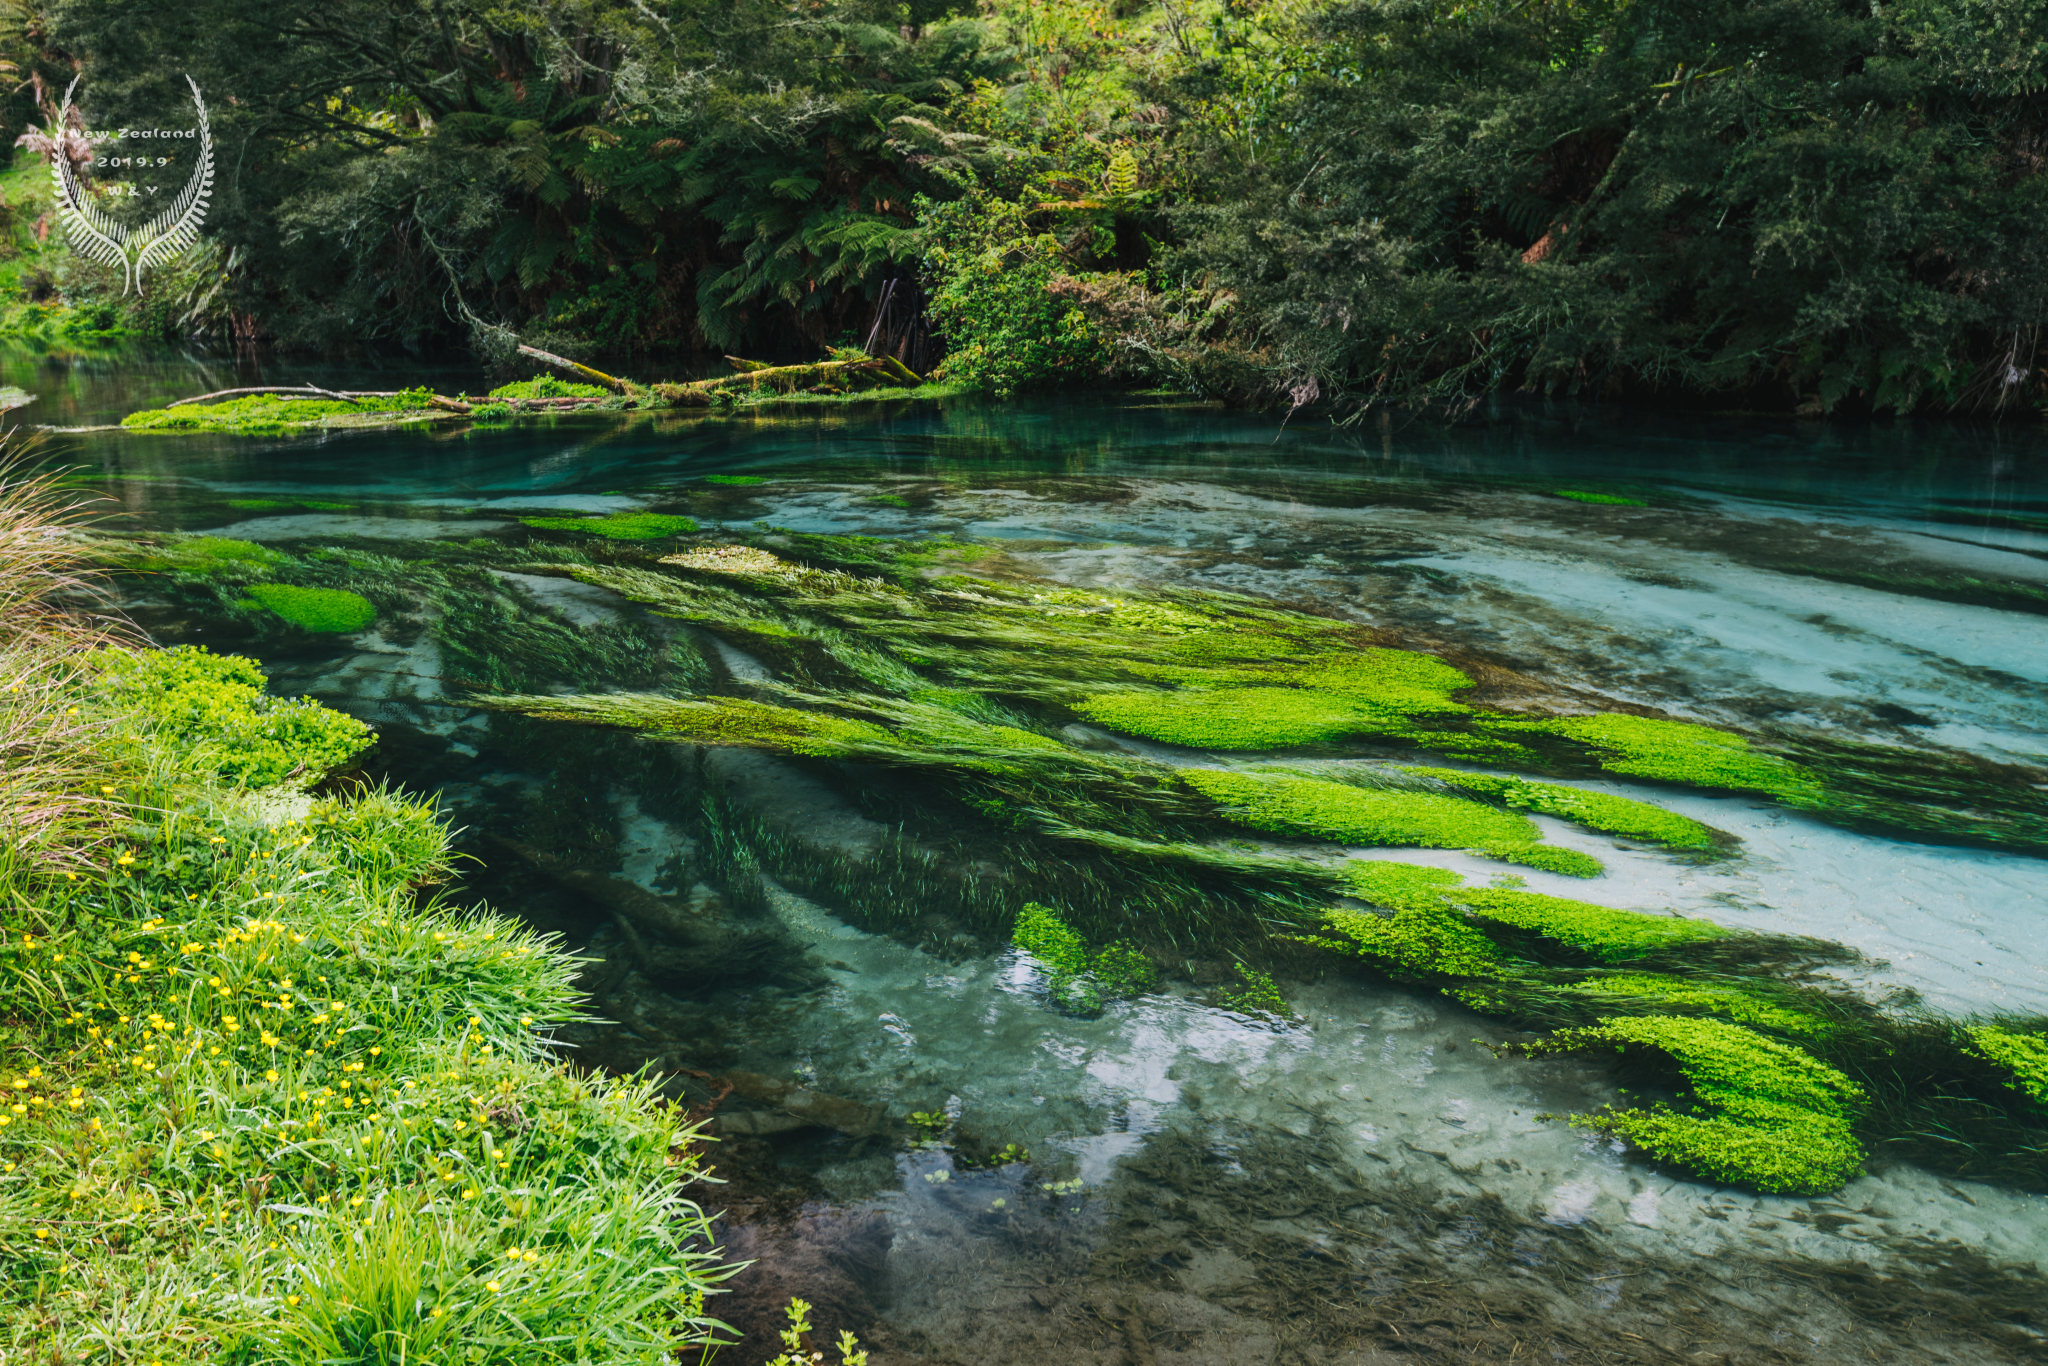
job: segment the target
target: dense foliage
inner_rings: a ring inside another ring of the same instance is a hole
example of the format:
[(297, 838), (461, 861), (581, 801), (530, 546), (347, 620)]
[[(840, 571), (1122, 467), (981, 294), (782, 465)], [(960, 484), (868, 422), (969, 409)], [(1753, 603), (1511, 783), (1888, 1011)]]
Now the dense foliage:
[(502, 353), (514, 332), (557, 348), (673, 345), (794, 352), (867, 339), (886, 287), (950, 346), (947, 377), (994, 391), (1119, 375), (1263, 403), (1468, 401), (1503, 388), (1586, 395), (1636, 393), (1803, 409), (2012, 411), (2048, 397), (2036, 366), (2048, 257), (2042, 246), (2045, 7), (2018, 0), (1227, 0), (1130, 6), (1083, 0), (739, 0), (444, 3), (56, 0), (8, 36), (17, 64), (54, 89), (83, 58), (94, 127), (190, 120), (185, 71), (209, 91), (223, 154), (209, 268), (178, 287), (212, 304), (153, 313), (154, 325), (220, 328), (297, 343), (474, 341)]

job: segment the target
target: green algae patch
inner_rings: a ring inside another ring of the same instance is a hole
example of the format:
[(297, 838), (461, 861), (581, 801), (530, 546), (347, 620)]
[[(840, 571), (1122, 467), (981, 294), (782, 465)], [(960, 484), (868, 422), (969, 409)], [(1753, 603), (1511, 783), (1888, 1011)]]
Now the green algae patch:
[(378, 610), (366, 597), (348, 590), (315, 588), (272, 583), (251, 585), (247, 590), (248, 598), (281, 618), (308, 631), (318, 633), (349, 633), (363, 630), (375, 620)]
[(1597, 999), (1622, 997), (1660, 1005), (1691, 1006), (1741, 1022), (1810, 1038), (1821, 1038), (1831, 1030), (1831, 1023), (1811, 1014), (1775, 1004), (1739, 987), (1711, 985), (1667, 974), (1619, 972), (1567, 985), (1563, 990)]
[(2007, 1069), (2013, 1074), (2010, 1085), (2041, 1105), (2048, 1106), (2048, 1034), (2017, 1032), (1994, 1026), (1981, 1026), (1967, 1031), (1972, 1045), (1966, 1052)]
[(1490, 849), (1531, 844), (1539, 837), (1535, 826), (1523, 817), (1476, 802), (1424, 793), (1364, 788), (1283, 774), (1252, 774), (1203, 769), (1183, 770), (1182, 779), (1202, 794), (1231, 808), (1225, 813), (1233, 821), (1268, 832), (1351, 844), (1470, 849)]
[(1294, 688), (1257, 687), (1194, 690), (1112, 693), (1089, 698), (1074, 705), (1079, 714), (1117, 730), (1171, 744), (1217, 750), (1266, 750), (1334, 743), (1380, 726), (1382, 720), (1349, 700)]
[(590, 534), (616, 540), (652, 540), (692, 533), (698, 529), (697, 523), (689, 517), (639, 512), (625, 512), (599, 517), (522, 517), (520, 522), (529, 528)]
[(477, 705), (550, 719), (612, 725), (709, 745), (777, 749), (813, 757), (843, 757), (862, 746), (894, 744), (891, 732), (869, 722), (734, 698), (679, 699), (655, 694), (621, 694), (574, 696), (509, 696), (475, 699)]
[(1817, 775), (1776, 756), (1754, 751), (1743, 736), (1701, 725), (1620, 714), (1603, 714), (1506, 725), (1502, 729), (1541, 731), (1570, 738), (1612, 753), (1599, 759), (1602, 769), (1612, 772), (1703, 787), (1747, 791), (1805, 801), (1819, 800), (1821, 789)]
[(1108, 1000), (1139, 995), (1153, 987), (1157, 975), (1149, 959), (1137, 947), (1121, 940), (1091, 956), (1084, 938), (1049, 907), (1027, 902), (1021, 909), (1013, 926), (1012, 942), (1036, 959), (1045, 971), (1049, 998), (1064, 1008), (1083, 1014), (1097, 1013)]
[(430, 405), (431, 391), (413, 390), (386, 397), (366, 397), (353, 402), (315, 398), (282, 398), (276, 395), (250, 395), (205, 405), (193, 404), (164, 409), (139, 411), (124, 418), (120, 425), (126, 430), (172, 432), (209, 431), (249, 435), (267, 435), (331, 425), (352, 425), (361, 420), (424, 420), (453, 416)]
[(1482, 803), (1422, 792), (1365, 788), (1284, 774), (1250, 774), (1191, 768), (1179, 774), (1190, 787), (1226, 807), (1224, 818), (1266, 832), (1351, 844), (1470, 849), (1495, 858), (1576, 876), (1596, 876), (1605, 870), (1592, 856), (1539, 844), (1540, 833), (1526, 818)]
[(1412, 765), (1401, 770), (1497, 798), (1508, 805), (1552, 815), (1590, 829), (1647, 840), (1682, 849), (1711, 849), (1721, 841), (1712, 828), (1651, 803), (1562, 785), (1528, 781), (1518, 777)]
[(291, 502), (268, 499), (232, 499), (227, 501), (227, 507), (243, 511), (271, 511), (294, 508), (300, 505)]
[(1342, 953), (1376, 959), (1403, 976), (1493, 977), (1509, 966), (1493, 942), (1449, 907), (1442, 894), (1460, 886), (1465, 879), (1454, 871), (1420, 865), (1366, 860), (1347, 870), (1347, 882), (1359, 897), (1389, 910), (1387, 915), (1337, 908), (1324, 912), (1324, 925), (1342, 938), (1316, 937), (1302, 941)]
[(1553, 490), (1553, 496), (1589, 504), (1640, 507), (1646, 507), (1650, 504), (1645, 500), (1620, 495), (1574, 490)]
[(768, 478), (761, 476), (729, 475), (715, 475), (705, 476), (704, 482), (715, 485), (730, 486), (755, 486), (769, 482)]
[(1608, 961), (1635, 957), (1678, 944), (1723, 937), (1728, 931), (1710, 922), (1655, 915), (1513, 889), (1497, 888), (1468, 888), (1446, 893), (1446, 899), (1485, 919), (1534, 932)]
[(1650, 1154), (1714, 1180), (1747, 1186), (1768, 1194), (1813, 1195), (1835, 1191), (1856, 1175), (1865, 1156), (1850, 1123), (1866, 1099), (1863, 1091), (1841, 1073), (1796, 1047), (1771, 1040), (1739, 1025), (1708, 1019), (1669, 1016), (1605, 1017), (1597, 1025), (1559, 1030), (1548, 1038), (1507, 1050), (1528, 1057), (1602, 1048), (1647, 1050), (1676, 1064), (1690, 1091), (1685, 1108), (1608, 1109), (1592, 1114), (1570, 1116), (1571, 1122), (1626, 1141)]

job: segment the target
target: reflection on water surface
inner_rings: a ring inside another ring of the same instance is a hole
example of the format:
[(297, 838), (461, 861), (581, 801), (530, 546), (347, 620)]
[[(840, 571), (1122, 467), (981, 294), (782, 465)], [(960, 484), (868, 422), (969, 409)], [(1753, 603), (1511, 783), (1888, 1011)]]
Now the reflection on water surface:
[[(1032, 899), (1072, 875), (935, 789), (875, 764), (676, 744), (476, 708), (477, 693), (774, 694), (798, 666), (501, 549), (530, 544), (603, 569), (677, 549), (525, 527), (520, 518), (654, 509), (706, 528), (932, 541), (977, 548), (934, 569), (1056, 590), (1218, 590), (1370, 627), (1475, 674), (1493, 708), (1582, 711), (1633, 705), (1715, 725), (1937, 751), (2009, 776), (2048, 756), (2048, 455), (2032, 433), (1517, 417), (1456, 429), (1384, 423), (1342, 433), (1138, 400), (1052, 403), (721, 418), (563, 419), (542, 428), (287, 441), (76, 435), (62, 451), (123, 504), (127, 532), (199, 532), (273, 548), (305, 571), (388, 587), (377, 625), (355, 636), (307, 636), (180, 572), (135, 582), (135, 613), (164, 639), (256, 653), (277, 680), (378, 723), (380, 771), (438, 793), (479, 861), (462, 892), (562, 935), (594, 959), (585, 980), (607, 1022), (566, 1031), (578, 1057), (609, 1067), (661, 1066), (694, 1102), (713, 1075), (737, 1082), (718, 1110), (730, 1247), (764, 1262), (738, 1281), (725, 1317), (755, 1329), (794, 1291), (877, 1346), (876, 1362), (2029, 1360), (2041, 1352), (2048, 1202), (2024, 1180), (1935, 1170), (1883, 1150), (1835, 1197), (1766, 1197), (1688, 1179), (1550, 1117), (1615, 1101), (1630, 1079), (1583, 1059), (1513, 1060), (1483, 1046), (1525, 1037), (1440, 995), (1304, 950), (1272, 957), (1292, 1019), (1226, 1008), (1234, 948), (1192, 937), (1151, 990), (1088, 1017), (1051, 1007), (1043, 970), (974, 909)], [(1867, 956), (1836, 976), (1871, 993), (1909, 987), (1950, 1013), (2048, 1013), (2048, 866), (2019, 839), (1927, 842), (1898, 829), (1829, 822), (1759, 797), (1677, 789), (1609, 774), (1570, 782), (1652, 802), (1735, 837), (1734, 856), (1702, 861), (1535, 814), (1545, 845), (1596, 856), (1608, 871), (1589, 881), (1448, 849), (1348, 850), (1610, 905), (1666, 908), (1733, 928), (1834, 940)], [(1063, 742), (1161, 764), (1257, 765), (1080, 724)], [(1353, 747), (1318, 772), (1443, 759)], [(2013, 832), (2041, 808), (2003, 777)], [(1238, 842), (1261, 855), (1299, 849), (1265, 835)], [(142, 387), (195, 388), (174, 366)], [(858, 907), (831, 890), (865, 877)]]

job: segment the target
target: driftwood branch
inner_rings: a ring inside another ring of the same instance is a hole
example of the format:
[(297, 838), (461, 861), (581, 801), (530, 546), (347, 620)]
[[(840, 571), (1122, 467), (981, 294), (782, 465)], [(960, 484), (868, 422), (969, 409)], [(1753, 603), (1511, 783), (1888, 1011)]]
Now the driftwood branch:
[(564, 371), (623, 395), (630, 395), (634, 387), (628, 382), (562, 357), (522, 343), (517, 348), (519, 353), (533, 358)]

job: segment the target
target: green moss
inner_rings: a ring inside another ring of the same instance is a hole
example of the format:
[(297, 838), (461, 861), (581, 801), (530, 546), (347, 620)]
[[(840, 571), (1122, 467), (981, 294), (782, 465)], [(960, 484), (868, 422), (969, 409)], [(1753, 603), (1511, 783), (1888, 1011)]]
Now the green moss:
[(1250, 632), (1170, 604), (1115, 602), (1109, 616), (1116, 627), (1171, 637), (1170, 654), (1201, 663), (1177, 664), (1132, 661), (1127, 668), (1138, 676), (1191, 685), (1176, 691), (1104, 693), (1075, 704), (1081, 714), (1121, 731), (1204, 749), (1251, 750), (1334, 743), (1364, 733), (1409, 733), (1408, 716), (1468, 712), (1448, 694), (1471, 683), (1467, 675), (1428, 655), (1371, 647), (1329, 651), (1325, 642), (1303, 642), (1299, 633)]
[(735, 486), (754, 486), (769, 482), (765, 477), (740, 475), (705, 475), (705, 482), (716, 485)]
[(1037, 903), (1026, 903), (1021, 909), (1012, 929), (1012, 942), (1035, 958), (1046, 973), (1049, 998), (1064, 1008), (1088, 1015), (1100, 1010), (1107, 1000), (1136, 996), (1152, 988), (1157, 976), (1151, 961), (1136, 946), (1121, 940), (1090, 956), (1085, 939), (1052, 909)]
[(1104, 994), (1111, 997), (1122, 998), (1140, 995), (1152, 989), (1156, 982), (1156, 970), (1150, 959), (1136, 946), (1126, 941), (1119, 941), (1104, 948), (1094, 957), (1090, 969)]
[(1081, 715), (1117, 730), (1172, 744), (1219, 750), (1264, 750), (1333, 743), (1382, 725), (1382, 720), (1350, 700), (1299, 689), (1270, 687), (1112, 693), (1088, 698), (1074, 707)]
[(345, 590), (313, 588), (271, 583), (251, 585), (247, 590), (249, 597), (282, 619), (314, 633), (348, 633), (362, 630), (375, 620), (377, 613), (374, 604), (359, 594)]
[(1608, 961), (1633, 957), (1676, 944), (1722, 937), (1727, 931), (1709, 922), (1653, 915), (1524, 891), (1500, 888), (1467, 888), (1448, 893), (1446, 898), (1488, 920), (1530, 930)]
[(547, 718), (608, 724), (710, 745), (779, 749), (814, 757), (843, 757), (862, 745), (892, 746), (895, 737), (880, 726), (832, 715), (725, 697), (687, 699), (648, 694), (618, 694), (564, 697), (516, 695), (476, 699), (477, 705)]
[(1554, 496), (1590, 504), (1613, 505), (1639, 507), (1650, 506), (1645, 500), (1617, 495), (1571, 490), (1554, 490)]
[(230, 499), (226, 504), (231, 508), (248, 511), (267, 511), (291, 508), (299, 506), (292, 502), (264, 499)]
[(166, 431), (218, 431), (237, 434), (274, 434), (372, 415), (417, 413), (423, 416), (439, 413), (429, 402), (430, 390), (410, 390), (390, 397), (365, 398), (353, 403), (337, 400), (284, 398), (274, 395), (251, 395), (206, 405), (194, 404), (175, 408), (139, 411), (122, 419), (121, 427), (131, 430)]
[(1770, 1003), (1741, 988), (1708, 985), (1686, 978), (1650, 973), (1615, 973), (1564, 986), (1565, 991), (1596, 997), (1629, 997), (1647, 1001), (1701, 1007), (1740, 1022), (1816, 1038), (1826, 1034), (1832, 1026), (1818, 1017)]
[(1377, 959), (1409, 976), (1488, 977), (1508, 967), (1492, 941), (1440, 902), (1417, 901), (1399, 905), (1390, 915), (1341, 909), (1326, 910), (1323, 924), (1342, 938), (1315, 937), (1303, 941), (1340, 952)]
[(1599, 759), (1607, 771), (1704, 787), (1759, 792), (1781, 797), (1813, 799), (1821, 794), (1817, 776), (1776, 756), (1755, 752), (1744, 737), (1705, 726), (1619, 714), (1607, 714), (1506, 724), (1503, 729), (1537, 730), (1571, 738), (1613, 753), (1616, 757)]
[(1687, 1109), (1614, 1109), (1571, 1117), (1573, 1122), (1625, 1140), (1655, 1156), (1715, 1180), (1742, 1184), (1770, 1194), (1822, 1194), (1838, 1189), (1856, 1174), (1864, 1155), (1849, 1123), (1865, 1094), (1844, 1075), (1793, 1046), (1767, 1039), (1741, 1026), (1708, 1019), (1665, 1016), (1607, 1017), (1594, 1026), (1565, 1030), (1514, 1051), (1537, 1055), (1601, 1047), (1650, 1049), (1674, 1062), (1691, 1089)]
[(198, 646), (130, 653), (111, 649), (96, 657), (104, 689), (115, 705), (143, 716), (162, 741), (184, 747), (196, 772), (254, 787), (317, 779), (371, 745), (373, 733), (361, 722), (307, 699), (287, 700), (266, 695), (267, 678), (254, 661), (238, 656), (217, 656)]
[(1359, 860), (1346, 868), (1346, 883), (1359, 898), (1390, 908), (1418, 905), (1435, 906), (1442, 903), (1442, 894), (1463, 885), (1465, 878), (1455, 871), (1428, 866), (1377, 860)]
[(651, 540), (691, 533), (698, 529), (695, 521), (688, 517), (638, 512), (622, 512), (600, 517), (522, 517), (522, 525), (535, 529), (578, 532), (619, 540)]
[(1583, 852), (1540, 843), (1524, 845), (1491, 847), (1483, 851), (1490, 857), (1507, 862), (1573, 877), (1588, 878), (1602, 876), (1607, 869), (1596, 857)]
[(1069, 979), (1077, 978), (1088, 970), (1088, 958), (1086, 941), (1050, 908), (1036, 903), (1026, 903), (1020, 911), (1012, 931), (1012, 942), (1039, 960), (1049, 973)]
[(1539, 811), (1591, 829), (1659, 842), (1673, 848), (1710, 849), (1718, 843), (1710, 827), (1649, 803), (1563, 785), (1535, 782), (1516, 777), (1419, 766), (1402, 770), (1501, 799), (1509, 805)]
[(2014, 1074), (2011, 1085), (2042, 1105), (2048, 1106), (2048, 1033), (2021, 1033), (1993, 1026), (1981, 1026), (1968, 1031), (1973, 1047), (1967, 1050), (1974, 1055), (2007, 1068)]
[(599, 386), (563, 381), (551, 375), (542, 374), (528, 380), (509, 383), (492, 390), (489, 397), (500, 399), (525, 399), (559, 397), (608, 397), (611, 392)]
[(1581, 876), (1598, 875), (1603, 867), (1588, 855), (1538, 845), (1539, 833), (1527, 819), (1483, 804), (1429, 793), (1365, 788), (1282, 774), (1250, 774), (1191, 768), (1179, 774), (1189, 786), (1227, 807), (1223, 814), (1237, 823), (1279, 834), (1354, 844), (1471, 849), (1494, 857)]

